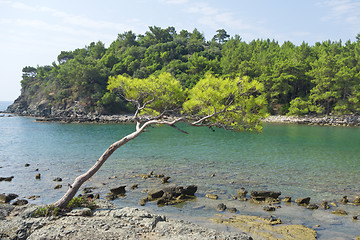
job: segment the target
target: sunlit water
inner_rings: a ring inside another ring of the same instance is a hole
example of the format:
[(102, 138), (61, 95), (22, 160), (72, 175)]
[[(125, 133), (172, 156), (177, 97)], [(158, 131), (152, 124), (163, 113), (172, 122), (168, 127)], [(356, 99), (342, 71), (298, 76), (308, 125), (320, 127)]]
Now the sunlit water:
[[(282, 204), (282, 208), (270, 214), (262, 210), (262, 206), (231, 200), (239, 188), (244, 187), (248, 190), (268, 190), (281, 191), (283, 196), (290, 196), (294, 199), (301, 197), (311, 197), (311, 202), (319, 203), (323, 200), (340, 200), (343, 195), (347, 195), (350, 199), (360, 194), (359, 186), (360, 166), (360, 128), (322, 127), (291, 125), (265, 125), (263, 134), (237, 133), (218, 129), (214, 132), (206, 128), (197, 128), (178, 125), (191, 134), (187, 135), (169, 127), (152, 128), (116, 151), (93, 178), (85, 186), (99, 187), (94, 192), (104, 196), (112, 187), (126, 185), (128, 190), (126, 197), (114, 201), (119, 207), (128, 206), (137, 206), (140, 199), (146, 196), (145, 190), (161, 186), (160, 180), (155, 178), (145, 180), (134, 175), (152, 171), (156, 174), (164, 174), (171, 177), (170, 182), (182, 186), (193, 184), (198, 186), (197, 198), (180, 206), (170, 206), (158, 208), (155, 203), (149, 203), (144, 207), (158, 212), (209, 225), (208, 219), (218, 213), (215, 208), (218, 203), (223, 202), (229, 207), (236, 207), (240, 214), (246, 214), (264, 216), (271, 215), (278, 216), (286, 223), (303, 224), (309, 227), (320, 224), (317, 230), (320, 240), (335, 237), (350, 239), (360, 234), (360, 223), (352, 220), (352, 215), (360, 215), (360, 207), (341, 207), (352, 213), (345, 217), (339, 217), (322, 210), (313, 211), (300, 207)], [(11, 182), (0, 182), (0, 192), (18, 194), (22, 197), (40, 194), (40, 198), (30, 202), (41, 204), (49, 204), (60, 198), (74, 178), (89, 169), (110, 144), (134, 130), (134, 125), (104, 124), (70, 124), (35, 122), (33, 118), (17, 117), (0, 117), (0, 177), (15, 176)], [(59, 183), (52, 181), (56, 177), (63, 177), (62, 188), (57, 190), (52, 189)], [(205, 193), (214, 193), (219, 195), (220, 199), (216, 201), (205, 198)], [(139, 189), (129, 190), (132, 184), (139, 184)], [(34, 179), (37, 173), (41, 173), (41, 180)], [(24, 167), (27, 162), (30, 166)]]

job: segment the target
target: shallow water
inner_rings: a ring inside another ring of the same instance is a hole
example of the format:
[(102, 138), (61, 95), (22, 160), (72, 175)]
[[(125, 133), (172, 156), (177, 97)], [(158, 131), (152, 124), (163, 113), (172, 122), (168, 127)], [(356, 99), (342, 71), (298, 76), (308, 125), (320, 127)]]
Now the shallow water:
[[(126, 197), (115, 201), (118, 206), (137, 206), (139, 199), (146, 196), (145, 190), (161, 185), (159, 179), (153, 178), (146, 180), (133, 176), (139, 173), (147, 173), (152, 171), (170, 176), (171, 182), (180, 185), (196, 184), (199, 188), (196, 199), (177, 207), (171, 206), (159, 208), (153, 203), (149, 203), (145, 206), (165, 214), (179, 216), (204, 224), (210, 224), (206, 219), (216, 214), (215, 206), (222, 201), (229, 207), (236, 207), (240, 213), (263, 216), (270, 215), (262, 210), (262, 206), (231, 200), (239, 188), (244, 187), (248, 190), (268, 190), (281, 191), (283, 196), (290, 196), (294, 199), (301, 197), (311, 197), (311, 202), (318, 203), (324, 200), (340, 200), (343, 195), (347, 195), (350, 199), (360, 194), (359, 184), (360, 168), (360, 128), (324, 127), (289, 125), (265, 125), (263, 134), (237, 133), (218, 129), (214, 132), (206, 128), (193, 128), (183, 125), (178, 125), (191, 134), (187, 135), (168, 127), (152, 128), (116, 151), (93, 178), (84, 185), (99, 187), (95, 191), (103, 195), (115, 186), (139, 184), (139, 189), (129, 190)], [(0, 192), (15, 192), (21, 196), (40, 195), (33, 203), (47, 204), (59, 199), (66, 190), (66, 185), (72, 182), (75, 177), (89, 169), (111, 143), (133, 131), (135, 125), (103, 124), (71, 124), (35, 122), (33, 118), (17, 117), (0, 117), (0, 176), (14, 176), (13, 182), (0, 182)], [(318, 231), (320, 240), (338, 237), (350, 239), (360, 234), (360, 223), (350, 220), (353, 215), (360, 215), (359, 207), (345, 207), (352, 215), (344, 217), (338, 217), (322, 210), (312, 211), (296, 206), (287, 206), (282, 203), (282, 208), (271, 214), (278, 216), (286, 223), (304, 224), (309, 227), (320, 224)], [(63, 177), (63, 188), (53, 191), (53, 187), (59, 183), (52, 181), (56, 177)], [(216, 201), (204, 198), (205, 194), (211, 192), (219, 195), (220, 200)], [(37, 173), (41, 173), (41, 180), (34, 179)], [(31, 167), (24, 167), (27, 162)], [(109, 179), (112, 175), (118, 177)]]

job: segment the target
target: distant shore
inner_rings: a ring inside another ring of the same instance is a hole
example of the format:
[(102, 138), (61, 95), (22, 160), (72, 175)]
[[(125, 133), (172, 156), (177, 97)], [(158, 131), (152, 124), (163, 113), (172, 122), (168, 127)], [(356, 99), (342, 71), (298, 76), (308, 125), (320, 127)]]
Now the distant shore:
[[(326, 126), (349, 126), (351, 127), (356, 126), (360, 126), (360, 115), (354, 115), (332, 116), (328, 115), (324, 116), (296, 116), (276, 115), (272, 115), (263, 120), (264, 123), (270, 123), (293, 124), (313, 125)], [(67, 115), (41, 116), (27, 115), (15, 114), (13, 115), (35, 117), (36, 121), (43, 122), (54, 122), (77, 123), (131, 123), (135, 122), (133, 115), (129, 114), (108, 115), (92, 114), (77, 114)], [(9, 117), (12, 113), (7, 112), (3, 111), (2, 113), (0, 110), (0, 117)], [(172, 116), (168, 116), (169, 119), (173, 118)]]
[(360, 117), (359, 115), (355, 115), (333, 116), (320, 116), (322, 117), (314, 116), (293, 116), (277, 115), (273, 115), (263, 120), (263, 122), (270, 123), (279, 123), (302, 124), (309, 125), (332, 126), (360, 126)]

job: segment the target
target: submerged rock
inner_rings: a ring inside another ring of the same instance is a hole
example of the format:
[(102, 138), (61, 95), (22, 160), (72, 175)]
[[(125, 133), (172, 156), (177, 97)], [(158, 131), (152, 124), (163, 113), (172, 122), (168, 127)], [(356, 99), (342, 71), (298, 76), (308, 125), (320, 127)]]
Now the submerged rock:
[(211, 220), (217, 223), (220, 223), (232, 226), (238, 228), (243, 231), (250, 233), (256, 239), (265, 239), (269, 240), (284, 239), (296, 239), (317, 240), (317, 234), (315, 230), (301, 225), (282, 225), (281, 220), (277, 218), (271, 217), (266, 218), (255, 216), (237, 215), (239, 216), (228, 218), (224, 216), (218, 217)]
[(7, 182), (13, 181), (11, 180), (15, 177), (13, 176), (9, 176), (11, 177), (0, 177), (0, 182), (3, 181), (9, 181)]
[(342, 210), (338, 209), (340, 210), (331, 211), (332, 214), (339, 215), (348, 215), (348, 213), (344, 210)]
[(321, 207), (326, 210), (330, 208), (330, 206), (329, 206), (327, 201), (323, 201), (322, 203), (321, 201)]
[(248, 192), (245, 188), (242, 188), (238, 190), (237, 195), (237, 199), (241, 201), (245, 201), (247, 200), (246, 196)]
[(206, 194), (205, 196), (210, 199), (217, 200), (218, 199), (218, 195), (214, 194)]
[(39, 173), (35, 175), (35, 179), (36, 179), (40, 180), (41, 178), (41, 174)]
[(340, 202), (343, 204), (347, 204), (349, 201), (347, 197), (348, 196), (343, 196)]
[(219, 211), (225, 211), (227, 208), (225, 204), (221, 203), (217, 205), (216, 209)]

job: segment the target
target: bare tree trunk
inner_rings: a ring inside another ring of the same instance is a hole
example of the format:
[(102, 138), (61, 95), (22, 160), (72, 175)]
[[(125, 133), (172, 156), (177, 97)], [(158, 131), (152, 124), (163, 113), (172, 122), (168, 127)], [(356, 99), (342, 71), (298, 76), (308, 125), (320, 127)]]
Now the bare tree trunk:
[(62, 208), (66, 207), (71, 200), (75, 195), (84, 182), (86, 181), (94, 175), (111, 155), (117, 149), (128, 142), (129, 141), (135, 138), (141, 133), (143, 132), (146, 126), (142, 126), (144, 127), (140, 128), (136, 131), (130, 134), (118, 141), (112, 144), (102, 155), (90, 169), (85, 173), (77, 177), (72, 185), (71, 184), (68, 190), (62, 198), (57, 201), (53, 204), (56, 207)]

